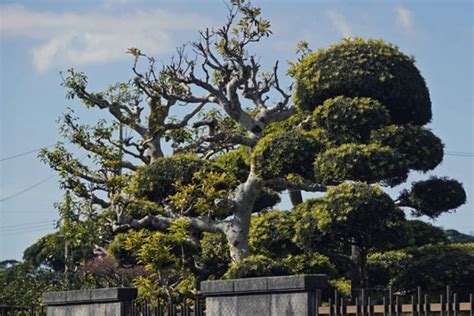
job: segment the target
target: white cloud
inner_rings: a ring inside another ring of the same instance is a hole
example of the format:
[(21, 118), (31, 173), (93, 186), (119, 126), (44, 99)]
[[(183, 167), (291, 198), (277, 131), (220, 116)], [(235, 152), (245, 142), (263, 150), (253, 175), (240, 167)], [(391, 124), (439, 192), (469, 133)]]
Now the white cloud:
[(334, 27), (341, 33), (343, 37), (351, 37), (353, 32), (352, 33), (352, 29), (350, 25), (347, 21), (344, 16), (333, 10), (328, 10), (326, 13)]
[(114, 15), (109, 12), (97, 12), (85, 14), (71, 13), (59, 13), (32, 11), (18, 5), (2, 5), (0, 9), (0, 32), (3, 38), (22, 38), (33, 39), (32, 61), (37, 71), (44, 72), (54, 68), (70, 66), (105, 63), (130, 58), (125, 52), (128, 47), (137, 47), (148, 54), (155, 55), (173, 50), (177, 44), (174, 40), (172, 34), (177, 31), (195, 31), (204, 27), (211, 23), (209, 19), (195, 14), (182, 12), (178, 13), (162, 10), (137, 11), (120, 15)]
[(411, 11), (406, 8), (402, 6), (399, 6), (395, 9), (396, 13), (396, 21), (397, 25), (403, 29), (408, 35), (413, 36), (416, 34), (415, 27), (415, 23), (413, 15)]

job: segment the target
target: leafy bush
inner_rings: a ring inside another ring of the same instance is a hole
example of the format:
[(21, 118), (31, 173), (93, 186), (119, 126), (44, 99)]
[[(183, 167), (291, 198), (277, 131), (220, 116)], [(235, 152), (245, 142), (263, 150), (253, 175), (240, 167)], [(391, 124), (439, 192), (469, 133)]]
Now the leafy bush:
[(249, 235), (249, 245), (253, 252), (253, 253), (264, 254), (270, 257), (281, 257), (298, 250), (292, 240), (294, 233), (294, 222), (290, 212), (286, 211), (273, 210), (271, 211), (263, 212), (252, 217)]
[(337, 240), (344, 240), (352, 244), (356, 244), (367, 249), (384, 243), (384, 235), (389, 230), (389, 226), (394, 224), (403, 218), (403, 214), (400, 210), (396, 209), (393, 200), (380, 187), (374, 186), (359, 182), (353, 183), (344, 183), (332, 188), (328, 189), (326, 196), (321, 199), (321, 203), (316, 203), (312, 211), (314, 218), (317, 222), (318, 231), (330, 233)]
[(267, 257), (263, 255), (254, 255), (246, 258), (239, 262), (233, 263), (223, 277), (230, 279), (247, 278), (256, 277), (271, 276), (290, 275), (291, 271), (286, 265), (281, 262)]
[(379, 286), (384, 287), (390, 284), (394, 290), (409, 293), (413, 293), (418, 286), (434, 294), (444, 293), (446, 285), (450, 285), (453, 290), (461, 296), (467, 296), (474, 283), (474, 255), (467, 251), (469, 247), (459, 247), (456, 245), (425, 245), (427, 246), (409, 248), (404, 250), (370, 254), (368, 262), (369, 278), (373, 286)]
[(416, 170), (425, 171), (432, 170), (442, 162), (444, 153), (443, 145), (440, 139), (429, 130), (423, 127), (408, 125), (403, 125), (399, 126), (395, 125), (391, 125), (372, 132), (372, 139), (381, 143), (382, 145), (390, 147), (402, 154), (403, 154), (409, 168)]
[(431, 177), (427, 180), (414, 182), (410, 190), (405, 190), (401, 192), (399, 199), (402, 205), (413, 208), (413, 214), (417, 216), (425, 215), (432, 218), (436, 218), (441, 214), (457, 208), (466, 202), (466, 194), (461, 183), (456, 180), (443, 177)]
[(327, 99), (343, 95), (347, 97), (369, 97), (377, 100), (389, 110), (392, 123), (399, 124), (411, 123), (422, 126), (431, 120), (431, 103), (429, 93), (425, 81), (414, 64), (414, 59), (400, 52), (398, 47), (380, 40), (364, 40), (360, 38), (347, 39), (326, 49), (321, 49), (308, 54), (303, 57), (300, 63), (296, 64), (289, 72), (294, 76), (296, 84), (294, 99), (295, 104), (303, 111), (312, 111)]
[(168, 196), (176, 192), (174, 185), (178, 182), (183, 183), (187, 183), (191, 181), (194, 173), (198, 171), (203, 166), (203, 162), (197, 157), (190, 155), (174, 155), (176, 156), (159, 158), (149, 165), (140, 167), (135, 174), (132, 180), (131, 186), (131, 190), (137, 197), (145, 197), (152, 201), (160, 201), (164, 199)]
[(285, 177), (290, 174), (296, 174), (308, 179), (312, 179), (312, 162), (317, 153), (322, 150), (322, 145), (314, 135), (295, 131), (290, 133), (280, 133), (268, 135), (261, 139), (255, 147), (252, 154), (252, 159), (254, 160), (257, 172), (264, 178), (269, 179), (276, 177)]
[(328, 99), (320, 106), (315, 109), (313, 116), (316, 126), (326, 130), (332, 139), (336, 139), (338, 144), (354, 142), (367, 142), (372, 130), (388, 124), (389, 120), (389, 116), (388, 112), (378, 101), (368, 98), (350, 98), (339, 96), (339, 97)]
[(331, 148), (317, 156), (314, 163), (314, 175), (317, 180), (323, 183), (330, 184), (335, 184), (343, 182), (347, 180), (364, 181), (371, 183), (382, 181), (393, 186), (401, 183), (407, 178), (408, 170), (402, 155), (389, 147), (376, 144), (344, 144), (336, 148)]
[(235, 150), (222, 154), (216, 159), (215, 164), (217, 166), (224, 170), (228, 173), (233, 174), (240, 182), (244, 182), (249, 174), (250, 164), (250, 154), (248, 148), (241, 146)]

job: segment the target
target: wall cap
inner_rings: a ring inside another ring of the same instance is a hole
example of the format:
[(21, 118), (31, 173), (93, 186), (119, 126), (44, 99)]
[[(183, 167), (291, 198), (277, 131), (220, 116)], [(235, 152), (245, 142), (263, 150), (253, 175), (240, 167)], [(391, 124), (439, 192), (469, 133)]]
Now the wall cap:
[(207, 296), (240, 295), (238, 294), (265, 293), (294, 292), (304, 292), (313, 291), (319, 289), (325, 289), (328, 285), (327, 276), (322, 274), (305, 274), (301, 275), (266, 277), (238, 279), (207, 281), (200, 282), (201, 287), (200, 291), (202, 295)]
[(88, 289), (69, 291), (47, 292), (43, 294), (43, 302), (47, 305), (61, 305), (84, 304), (110, 302), (129, 301), (137, 297), (137, 288), (123, 287), (121, 288)]

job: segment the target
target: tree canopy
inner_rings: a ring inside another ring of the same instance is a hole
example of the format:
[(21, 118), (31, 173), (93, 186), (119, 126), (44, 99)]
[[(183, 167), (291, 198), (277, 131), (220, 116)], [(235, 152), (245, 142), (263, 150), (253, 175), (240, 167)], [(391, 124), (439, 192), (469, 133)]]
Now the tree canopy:
[[(171, 292), (192, 294), (197, 281), (210, 278), (313, 272), (329, 273), (343, 283), (350, 277), (353, 287), (368, 286), (367, 259), (369, 252), (397, 247), (393, 237), (406, 221), (404, 210), (434, 218), (465, 203), (466, 196), (461, 184), (453, 179), (432, 176), (428, 180), (416, 182), (394, 199), (383, 190), (405, 183), (410, 171), (429, 172), (442, 162), (444, 144), (426, 125), (432, 117), (428, 88), (413, 59), (382, 40), (347, 39), (326, 49), (304, 52), (288, 71), (296, 86), (293, 90), (280, 84), (279, 62), (266, 72), (250, 48), (272, 34), (269, 21), (262, 18), (260, 9), (247, 1), (234, 0), (229, 4), (227, 18), (222, 28), (201, 30), (198, 40), (177, 50), (176, 56), (167, 64), (159, 65), (155, 58), (135, 47), (128, 50), (133, 59), (133, 79), (114, 84), (104, 91), (89, 91), (87, 75), (70, 68), (63, 76), (67, 99), (78, 99), (87, 109), (106, 112), (111, 118), (85, 124), (70, 108), (61, 120), (60, 131), (66, 140), (80, 147), (87, 154), (77, 157), (62, 144), (41, 153), (42, 160), (61, 175), (61, 187), (68, 192), (61, 209), (77, 211), (62, 214), (71, 223), (101, 223), (89, 227), (95, 233), (87, 235), (79, 226), (69, 225), (65, 232), (79, 238), (87, 238), (86, 244), (115, 256), (117, 264), (143, 267), (145, 273), (135, 280), (144, 292), (171, 297)], [(272, 210), (286, 191), (291, 196), (292, 209), (283, 211)], [(316, 198), (303, 200), (302, 192), (318, 194)]]

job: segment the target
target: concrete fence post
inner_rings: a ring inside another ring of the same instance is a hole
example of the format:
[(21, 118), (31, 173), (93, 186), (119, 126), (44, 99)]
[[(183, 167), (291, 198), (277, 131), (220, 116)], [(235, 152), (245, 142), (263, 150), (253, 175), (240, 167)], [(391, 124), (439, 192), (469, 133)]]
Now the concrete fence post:
[(305, 275), (252, 278), (228, 280), (206, 281), (201, 282), (201, 293), (206, 299), (206, 316), (247, 316), (251, 315), (262, 316), (315, 316), (315, 302), (317, 297), (321, 295), (321, 290), (327, 287), (327, 279), (326, 275), (321, 275), (309, 274)]
[(47, 306), (47, 316), (94, 316), (98, 315), (105, 316), (126, 316), (130, 315), (130, 308), (132, 300), (137, 297), (137, 288), (105, 288), (103, 289), (93, 289), (69, 291), (49, 292), (43, 294), (43, 301)]

